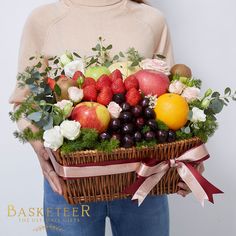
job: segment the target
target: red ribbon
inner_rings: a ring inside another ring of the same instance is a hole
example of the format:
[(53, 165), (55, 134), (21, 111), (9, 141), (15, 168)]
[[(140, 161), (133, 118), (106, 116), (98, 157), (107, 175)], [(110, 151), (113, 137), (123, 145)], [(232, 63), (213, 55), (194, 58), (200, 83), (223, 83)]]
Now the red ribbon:
[(151, 190), (162, 178), (167, 172), (171, 168), (176, 168), (180, 176), (203, 206), (204, 206), (204, 199), (208, 200), (213, 203), (213, 194), (219, 194), (224, 192), (217, 188), (202, 176), (194, 166), (206, 160), (210, 157), (206, 149), (204, 144), (199, 146), (191, 149), (186, 152), (178, 158), (160, 162), (153, 159), (143, 160), (138, 170), (136, 170), (137, 178), (135, 182), (124, 190), (123, 193), (128, 194), (132, 194), (133, 196), (132, 200), (138, 200), (138, 204), (140, 205)]

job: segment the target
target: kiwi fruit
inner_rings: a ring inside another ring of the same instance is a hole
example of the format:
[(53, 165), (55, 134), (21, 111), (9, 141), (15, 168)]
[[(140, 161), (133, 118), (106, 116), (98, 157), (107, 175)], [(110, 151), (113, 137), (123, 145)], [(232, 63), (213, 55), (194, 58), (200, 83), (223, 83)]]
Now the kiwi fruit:
[(171, 71), (170, 71), (172, 76), (177, 75), (179, 75), (180, 77), (184, 77), (191, 78), (192, 77), (192, 73), (191, 69), (187, 66), (183, 64), (178, 64), (174, 65), (171, 69)]

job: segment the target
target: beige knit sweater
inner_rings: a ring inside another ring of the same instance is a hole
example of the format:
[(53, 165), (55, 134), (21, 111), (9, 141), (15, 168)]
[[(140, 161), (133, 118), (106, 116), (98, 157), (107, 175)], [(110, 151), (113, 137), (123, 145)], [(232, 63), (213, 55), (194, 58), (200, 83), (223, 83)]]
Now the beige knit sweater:
[[(152, 58), (154, 53), (158, 53), (166, 56), (170, 65), (173, 65), (173, 59), (171, 43), (167, 25), (163, 14), (158, 10), (148, 5), (135, 3), (129, 0), (60, 0), (58, 2), (42, 6), (34, 10), (27, 19), (22, 36), (19, 54), (18, 68), (18, 72), (22, 72), (29, 65), (29, 57), (39, 53), (50, 57), (54, 55), (59, 55), (65, 52), (66, 50), (79, 52), (80, 56), (91, 55), (91, 49), (97, 42), (99, 36), (102, 36), (108, 43), (113, 45), (112, 53), (116, 54), (120, 51), (125, 51), (130, 47), (134, 47), (145, 57)], [(20, 88), (17, 85), (10, 98), (10, 103), (15, 104), (22, 103), (29, 90)]]

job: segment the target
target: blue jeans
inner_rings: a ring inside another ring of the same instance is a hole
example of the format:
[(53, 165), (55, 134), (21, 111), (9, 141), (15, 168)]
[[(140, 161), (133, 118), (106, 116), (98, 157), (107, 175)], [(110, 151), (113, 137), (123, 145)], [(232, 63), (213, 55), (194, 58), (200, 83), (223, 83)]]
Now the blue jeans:
[(166, 195), (158, 196), (147, 196), (139, 208), (136, 202), (132, 201), (131, 198), (117, 200), (88, 203), (84, 203), (76, 205), (69, 205), (63, 197), (53, 192), (47, 180), (44, 180), (44, 220), (48, 236), (105, 236), (105, 221), (106, 217), (110, 218), (112, 232), (114, 236), (169, 236), (169, 217), (168, 200)]

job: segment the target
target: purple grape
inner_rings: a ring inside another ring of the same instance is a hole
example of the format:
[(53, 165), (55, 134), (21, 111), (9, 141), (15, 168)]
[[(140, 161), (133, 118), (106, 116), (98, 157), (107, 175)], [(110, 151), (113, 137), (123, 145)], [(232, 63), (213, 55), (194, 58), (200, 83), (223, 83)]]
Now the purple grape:
[(155, 119), (156, 116), (154, 110), (151, 108), (147, 107), (146, 109), (145, 107), (144, 114), (145, 118), (148, 119)]
[(122, 111), (128, 111), (132, 108), (131, 107), (127, 102), (121, 104)]
[(142, 136), (141, 132), (137, 131), (134, 133), (134, 138), (136, 142), (138, 142), (142, 141)]
[(150, 130), (157, 131), (158, 127), (158, 125), (155, 119), (151, 119), (147, 121), (147, 125), (152, 129)]
[(127, 124), (124, 124), (122, 128), (122, 133), (127, 134), (132, 134), (134, 131), (134, 125), (131, 123)]
[(156, 136), (159, 142), (162, 143), (166, 142), (168, 137), (168, 131), (162, 130), (158, 130), (156, 134)]
[(124, 103), (125, 102), (125, 98), (124, 94), (115, 94), (114, 96), (113, 94), (113, 99), (112, 100), (117, 103), (120, 104)]
[(134, 146), (134, 139), (131, 135), (127, 134), (123, 137), (122, 142), (122, 146), (126, 148), (130, 148), (130, 147)]
[(109, 126), (111, 126), (109, 128), (113, 131), (118, 131), (121, 127), (121, 121), (118, 119), (112, 119)]
[(168, 137), (167, 141), (170, 142), (175, 142), (176, 140), (176, 135), (175, 131), (171, 130), (169, 130), (168, 133)]
[(123, 122), (128, 123), (132, 121), (133, 117), (132, 113), (127, 111), (123, 112), (121, 112), (120, 115), (120, 117), (119, 117)]
[(149, 105), (149, 99), (148, 98), (144, 98), (140, 103), (140, 105), (144, 108), (148, 107)]
[(135, 124), (138, 129), (142, 129), (145, 124), (145, 121), (143, 117), (139, 117), (138, 119), (137, 117)]
[(100, 136), (99, 136), (101, 141), (110, 140), (111, 139), (111, 135), (109, 133), (105, 132), (103, 133), (101, 133)]
[(144, 134), (145, 140), (150, 141), (155, 139), (156, 137), (156, 136), (155, 132), (151, 131), (149, 131)]
[(142, 113), (142, 107), (139, 105), (137, 105), (131, 108), (133, 109), (131, 110), (133, 115), (136, 117), (139, 117)]

